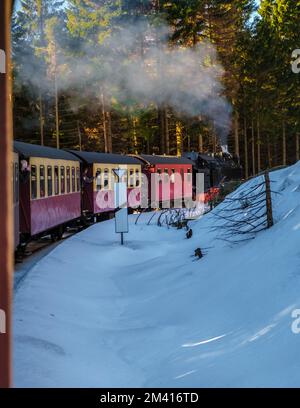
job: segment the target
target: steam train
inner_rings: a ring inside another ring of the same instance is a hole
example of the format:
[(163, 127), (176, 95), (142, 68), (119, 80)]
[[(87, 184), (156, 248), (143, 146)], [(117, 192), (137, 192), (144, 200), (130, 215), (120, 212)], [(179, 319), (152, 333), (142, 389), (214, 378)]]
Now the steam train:
[(13, 159), (13, 195), (15, 227), (14, 234), (15, 248), (34, 238), (49, 234), (56, 239), (61, 237), (68, 226), (88, 219), (100, 220), (104, 215), (111, 214), (114, 210), (114, 168), (124, 169), (128, 195), (135, 196), (134, 208), (139, 207), (143, 179), (142, 174), (146, 175), (150, 187), (148, 201), (151, 201), (150, 192), (154, 189), (151, 185), (153, 173), (159, 176), (160, 181), (155, 187), (158, 204), (165, 200), (162, 185), (165, 176), (168, 182), (174, 175), (179, 173), (184, 181), (181, 186), (171, 182), (169, 191), (171, 203), (179, 199), (183, 200), (187, 196), (192, 197), (195, 193), (195, 178), (197, 173), (204, 173), (206, 199), (210, 198), (211, 194), (216, 194), (221, 182), (242, 178), (241, 167), (228, 156), (224, 157), (211, 156), (192, 152), (181, 157), (152, 155), (126, 155), (68, 150), (62, 150), (15, 141)]

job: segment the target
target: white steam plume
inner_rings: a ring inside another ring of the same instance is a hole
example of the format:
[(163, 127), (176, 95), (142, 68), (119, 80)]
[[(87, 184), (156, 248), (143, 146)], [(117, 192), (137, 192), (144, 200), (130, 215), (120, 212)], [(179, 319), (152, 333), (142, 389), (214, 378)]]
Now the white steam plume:
[[(78, 41), (77, 57), (71, 57), (63, 52), (61, 48), (57, 59), (59, 68), (58, 84), (61, 89), (68, 89), (80, 86), (83, 91), (81, 97), (84, 97), (84, 89), (89, 96), (93, 92), (95, 96), (99, 96), (100, 88), (106, 89), (109, 95), (124, 103), (131, 99), (141, 105), (148, 106), (155, 104), (161, 106), (165, 105), (171, 108), (179, 114), (192, 117), (206, 117), (208, 121), (212, 123), (220, 139), (222, 145), (227, 145), (227, 138), (231, 121), (231, 107), (222, 94), (223, 90), (221, 79), (223, 72), (222, 66), (218, 62), (214, 47), (208, 42), (199, 44), (194, 48), (188, 48), (177, 46), (169, 46), (166, 41), (168, 30), (167, 26), (152, 28), (148, 22), (135, 25), (125, 26), (106, 39), (102, 45), (89, 42), (83, 44)], [(28, 61), (27, 79), (39, 87), (44, 86), (48, 92), (50, 81), (42, 81), (37, 72), (29, 72), (35, 67)]]

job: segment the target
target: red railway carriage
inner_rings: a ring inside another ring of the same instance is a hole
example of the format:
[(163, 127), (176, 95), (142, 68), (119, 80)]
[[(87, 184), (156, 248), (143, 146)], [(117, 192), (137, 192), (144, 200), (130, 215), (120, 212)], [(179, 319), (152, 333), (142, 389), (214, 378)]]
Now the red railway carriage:
[(107, 212), (111, 212), (115, 209), (114, 204), (114, 186), (115, 178), (114, 169), (125, 169), (125, 174), (123, 180), (127, 182), (128, 190), (128, 207), (138, 207), (140, 203), (141, 169), (141, 162), (135, 158), (123, 155), (93, 152), (74, 151), (70, 149), (70, 152), (80, 159), (82, 163), (82, 209), (85, 214), (98, 214)]
[[(189, 159), (181, 157), (173, 156), (145, 155), (138, 155), (137, 157), (143, 164), (143, 171), (146, 175), (148, 179), (148, 196), (149, 200), (161, 203), (171, 201), (171, 204), (175, 200), (182, 200), (185, 198), (191, 199), (193, 190), (192, 179), (192, 163)], [(154, 179), (150, 175), (155, 174), (158, 176), (154, 186), (152, 185)], [(154, 200), (153, 194), (155, 194), (155, 198)]]
[(13, 196), (13, 200), (14, 222), (14, 248), (16, 249), (18, 246), (20, 242), (19, 225), (19, 157), (18, 153), (15, 151), (13, 152), (12, 171), (12, 178)]
[(19, 153), (20, 167), (20, 231), (23, 237), (27, 238), (38, 235), (45, 232), (55, 232), (62, 234), (64, 225), (80, 217), (81, 213), (80, 172), (80, 160), (71, 154), (62, 150), (19, 142), (14, 142), (14, 148)]

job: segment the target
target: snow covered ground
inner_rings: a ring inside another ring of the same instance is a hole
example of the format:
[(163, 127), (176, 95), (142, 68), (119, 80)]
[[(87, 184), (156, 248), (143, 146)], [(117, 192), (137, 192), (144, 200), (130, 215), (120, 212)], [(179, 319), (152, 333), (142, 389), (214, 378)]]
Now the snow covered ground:
[[(131, 216), (130, 233), (125, 238), (126, 245), (122, 248), (115, 233), (113, 220), (98, 224), (64, 242), (36, 264), (19, 287), (15, 297), (14, 314), (14, 379), (16, 387), (39, 386), (103, 387), (110, 386), (127, 387), (156, 386), (181, 387), (300, 386), (300, 335), (293, 334), (291, 312), (300, 306), (300, 162), (292, 167), (272, 173), (273, 189), (282, 193), (274, 197), (274, 213), (277, 224), (270, 230), (261, 232), (254, 240), (231, 247), (217, 239), (212, 227), (215, 221), (210, 214), (191, 224), (194, 234), (191, 240), (185, 239), (185, 231), (146, 225), (150, 214), (143, 215), (138, 224), (134, 225), (135, 216)], [(192, 255), (197, 247), (211, 247), (202, 260), (194, 262)]]

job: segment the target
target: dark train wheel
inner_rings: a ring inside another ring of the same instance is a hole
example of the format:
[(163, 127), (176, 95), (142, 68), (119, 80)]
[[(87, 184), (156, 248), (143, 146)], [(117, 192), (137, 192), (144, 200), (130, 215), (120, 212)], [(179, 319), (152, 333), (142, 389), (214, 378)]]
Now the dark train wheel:
[(52, 242), (56, 242), (62, 239), (64, 233), (64, 229), (63, 226), (60, 226), (60, 227), (56, 229), (50, 234), (51, 236), (51, 238)]

